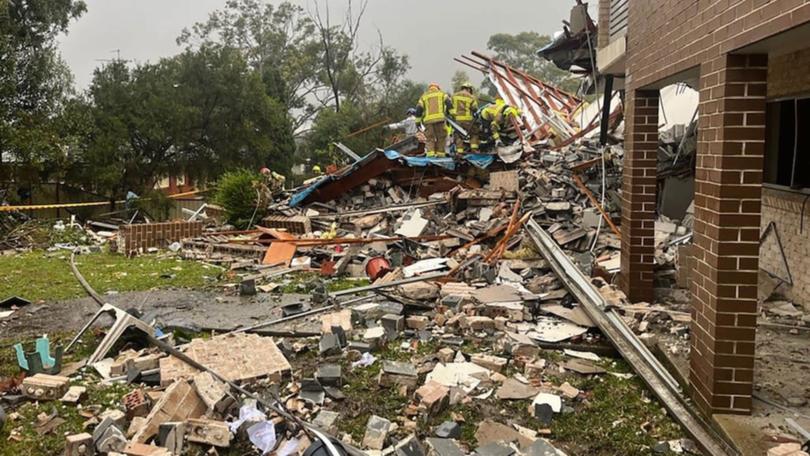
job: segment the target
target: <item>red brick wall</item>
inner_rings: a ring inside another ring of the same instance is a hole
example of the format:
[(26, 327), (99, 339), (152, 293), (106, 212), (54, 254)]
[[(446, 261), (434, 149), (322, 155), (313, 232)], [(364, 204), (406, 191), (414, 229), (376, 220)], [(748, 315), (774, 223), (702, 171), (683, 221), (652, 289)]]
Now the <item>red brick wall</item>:
[[(810, 1), (801, 0), (638, 0), (631, 3), (629, 15), (626, 86), (628, 94), (680, 78), (700, 76), (700, 115), (695, 203), (695, 269), (691, 286), (693, 301), (690, 377), (695, 402), (708, 413), (750, 413), (756, 326), (756, 308), (762, 173), (765, 135), (765, 103), (768, 67), (768, 55), (736, 56), (732, 54), (744, 47), (810, 21)], [(633, 263), (624, 259), (627, 243), (632, 257), (633, 247), (646, 242), (646, 234), (630, 234), (633, 229), (623, 226), (623, 258), (622, 273), (626, 282), (634, 281)], [(627, 120), (628, 132), (634, 131), (635, 117)], [(625, 232), (640, 240), (624, 240)], [(626, 140), (634, 141), (628, 133)]]
[(168, 222), (164, 223), (136, 224), (123, 226), (119, 228), (119, 239), (123, 249), (123, 253), (137, 252), (141, 250), (153, 247), (164, 248), (174, 242), (187, 238), (196, 237), (202, 235), (202, 222)]
[(632, 122), (628, 122), (625, 134), (625, 149), (622, 194), (622, 266), (621, 285), (631, 302), (653, 302), (654, 231), (656, 200), (656, 184), (658, 133), (659, 91), (628, 91), (625, 111)]
[(647, 86), (665, 78), (695, 67), (738, 49), (793, 27), (810, 21), (810, 3), (803, 0), (638, 0), (632, 2), (629, 14), (628, 42), (627, 51), (628, 73), (627, 84), (635, 88)]
[(700, 109), (695, 199), (694, 250), (695, 272), (692, 277), (691, 290), (693, 299), (690, 374), (695, 399), (704, 409), (725, 413), (749, 413), (751, 408), (757, 309), (757, 289), (762, 176), (765, 136), (765, 97), (768, 59), (763, 55), (725, 55), (701, 66)]

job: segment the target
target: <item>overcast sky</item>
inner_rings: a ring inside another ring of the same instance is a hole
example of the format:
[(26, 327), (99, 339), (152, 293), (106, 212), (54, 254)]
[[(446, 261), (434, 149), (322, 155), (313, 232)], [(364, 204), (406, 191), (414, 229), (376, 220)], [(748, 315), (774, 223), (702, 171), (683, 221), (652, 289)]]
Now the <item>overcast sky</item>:
[[(381, 30), (386, 43), (409, 56), (412, 68), (408, 77), (423, 82), (436, 81), (447, 85), (456, 69), (467, 69), (452, 59), (472, 50), (485, 51), (488, 37), (498, 32), (516, 33), (529, 30), (549, 35), (561, 29), (563, 19), (567, 19), (574, 0), (370, 0), (361, 37), (362, 44), (373, 46), (377, 40), (376, 29)], [(222, 8), (227, 0), (85, 0), (89, 10), (70, 27), (69, 34), (61, 39), (60, 47), (64, 58), (70, 66), (80, 89), (87, 86), (96, 67), (103, 63), (99, 60), (114, 58), (118, 48), (122, 58), (138, 62), (154, 61), (180, 52), (175, 40), (182, 29), (206, 18), (211, 11)], [(334, 16), (341, 14), (347, 0), (329, 0)], [(292, 0), (306, 8), (313, 0)]]

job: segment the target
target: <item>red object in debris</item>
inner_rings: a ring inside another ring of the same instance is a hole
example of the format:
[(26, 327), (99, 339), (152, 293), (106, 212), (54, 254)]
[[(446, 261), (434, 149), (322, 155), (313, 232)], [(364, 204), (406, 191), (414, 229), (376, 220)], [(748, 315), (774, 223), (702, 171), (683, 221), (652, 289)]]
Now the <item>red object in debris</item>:
[(335, 267), (337, 262), (331, 261), (324, 261), (321, 266), (320, 273), (322, 276), (329, 277), (335, 275), (336, 271)]
[(375, 280), (384, 274), (390, 271), (390, 263), (383, 257), (376, 257), (369, 260), (366, 266), (365, 270), (367, 274), (372, 281)]

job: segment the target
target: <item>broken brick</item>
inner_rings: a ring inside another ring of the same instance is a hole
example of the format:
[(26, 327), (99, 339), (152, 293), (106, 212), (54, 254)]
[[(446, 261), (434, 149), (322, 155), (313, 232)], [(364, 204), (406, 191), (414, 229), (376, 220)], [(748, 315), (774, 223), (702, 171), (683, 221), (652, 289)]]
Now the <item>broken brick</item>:
[(69, 389), (69, 379), (65, 377), (42, 374), (37, 374), (31, 377), (28, 377), (23, 380), (22, 387), (23, 394), (33, 399), (42, 401), (47, 400), (57, 400), (63, 397)]

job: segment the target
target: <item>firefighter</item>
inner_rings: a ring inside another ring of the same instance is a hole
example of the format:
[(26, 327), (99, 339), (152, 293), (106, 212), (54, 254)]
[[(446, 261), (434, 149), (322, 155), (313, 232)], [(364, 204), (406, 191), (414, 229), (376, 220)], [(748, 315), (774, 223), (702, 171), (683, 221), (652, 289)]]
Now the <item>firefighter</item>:
[(313, 175), (318, 176), (322, 175), (323, 173), (321, 167), (317, 164), (316, 164), (312, 167), (312, 171)]
[(487, 106), (481, 110), (480, 117), (481, 128), (487, 133), (494, 142), (495, 147), (501, 147), (503, 144), (501, 132), (509, 128), (512, 119), (519, 119), (521, 113), (518, 109), (506, 104), (504, 100), (499, 97), (494, 103)]
[(445, 157), (445, 143), (447, 138), (446, 121), (446, 116), (452, 108), (452, 102), (449, 96), (441, 90), (439, 84), (435, 83), (431, 83), (428, 89), (419, 100), (417, 106), (417, 110), (418, 120), (424, 125), (426, 138), (426, 157)]
[(269, 191), (270, 195), (275, 195), (282, 192), (284, 188), (286, 181), (286, 177), (269, 169), (265, 167), (260, 170), (261, 173), (264, 179), (264, 185)]
[[(470, 145), (470, 149), (473, 153), (477, 152), (479, 147), (478, 130), (478, 126), (474, 119), (474, 115), (479, 109), (478, 101), (477, 97), (474, 93), (473, 85), (469, 82), (465, 82), (461, 87), (459, 91), (452, 96), (452, 109), (451, 113), (458, 124), (468, 133)], [(464, 137), (457, 131), (455, 135), (456, 153), (462, 153), (465, 151), (464, 142)]]
[(393, 130), (403, 130), (407, 136), (413, 136), (417, 134), (418, 130), (417, 110), (414, 108), (408, 108), (406, 112), (406, 118), (399, 122), (390, 124), (386, 126), (386, 129)]

